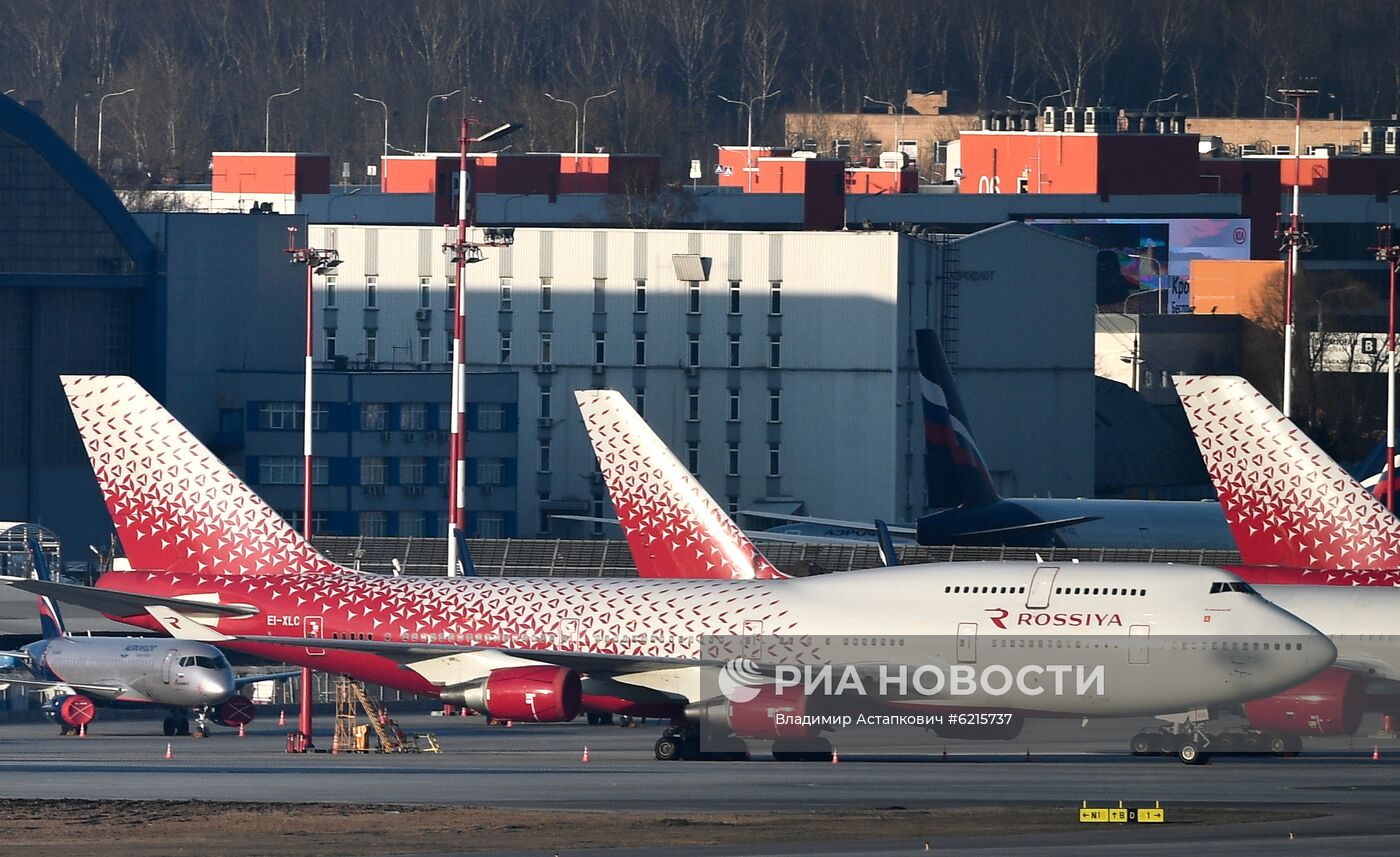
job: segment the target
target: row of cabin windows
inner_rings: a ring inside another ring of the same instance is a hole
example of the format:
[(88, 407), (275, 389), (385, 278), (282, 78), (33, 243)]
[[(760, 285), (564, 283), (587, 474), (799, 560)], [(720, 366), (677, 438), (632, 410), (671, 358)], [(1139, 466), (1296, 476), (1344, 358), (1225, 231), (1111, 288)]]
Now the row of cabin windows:
[[(1056, 587), (1054, 591), (1055, 595), (1094, 595), (1131, 596), (1142, 597), (1147, 595), (1147, 589), (1107, 587)], [(1027, 587), (987, 586), (945, 586), (945, 594), (1025, 594)]]
[[(1036, 639), (983, 637), (984, 643), (993, 648), (1110, 648), (1115, 649), (1123, 647), (1121, 642), (1112, 642), (1112, 638), (1101, 641), (1078, 639)], [(1303, 643), (1278, 643), (1242, 641), (1200, 641), (1173, 641), (1169, 647), (1174, 650), (1215, 651), (1303, 651)]]

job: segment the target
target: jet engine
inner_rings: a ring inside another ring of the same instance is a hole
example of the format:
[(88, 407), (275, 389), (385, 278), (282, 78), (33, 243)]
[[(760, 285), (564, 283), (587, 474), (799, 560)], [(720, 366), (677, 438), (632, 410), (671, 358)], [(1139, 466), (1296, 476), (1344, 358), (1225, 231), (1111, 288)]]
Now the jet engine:
[(1345, 668), (1331, 667), (1307, 682), (1268, 698), (1245, 703), (1243, 711), (1251, 726), (1257, 730), (1300, 735), (1350, 735), (1358, 729), (1365, 709), (1365, 682), (1361, 675)]
[(96, 712), (95, 705), (89, 697), (78, 694), (56, 696), (43, 707), (44, 714), (66, 730), (78, 730), (94, 720)]
[(498, 719), (532, 722), (564, 722), (572, 720), (579, 713), (582, 693), (580, 676), (573, 669), (551, 665), (532, 665), (497, 669), (490, 672), (486, 677), (446, 689), (441, 695), (442, 701), (472, 709)]
[(730, 733), (739, 738), (761, 740), (804, 739), (818, 736), (821, 727), (804, 722), (810, 713), (808, 696), (794, 688), (787, 688), (785, 693), (779, 693), (773, 684), (743, 687), (737, 698), (720, 698), (689, 706), (686, 710), (686, 718), (699, 722), (703, 730)]
[(251, 723), (255, 716), (255, 706), (251, 699), (241, 695), (235, 695), (216, 707), (214, 713), (214, 719), (222, 725), (233, 728)]

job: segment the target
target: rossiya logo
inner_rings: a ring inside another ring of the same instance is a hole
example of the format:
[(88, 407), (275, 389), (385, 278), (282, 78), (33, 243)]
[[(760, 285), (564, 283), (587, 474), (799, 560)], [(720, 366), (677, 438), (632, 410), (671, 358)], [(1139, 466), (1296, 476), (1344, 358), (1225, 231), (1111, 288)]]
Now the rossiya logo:
[(767, 681), (750, 658), (733, 658), (726, 662), (719, 672), (718, 679), (719, 689), (723, 696), (732, 702), (741, 704), (749, 702), (758, 696), (760, 687)]
[[(1070, 613), (1022, 612), (1017, 614), (1014, 623), (1018, 626), (1098, 627), (1123, 626), (1121, 614), (1111, 613), (1076, 612)], [(1012, 615), (1005, 608), (986, 608), (991, 622), (999, 629), (1007, 630), (1006, 620)]]
[(1004, 621), (1009, 615), (1009, 611), (1001, 608), (987, 608), (987, 612), (992, 614), (989, 618), (999, 629), (1007, 629)]

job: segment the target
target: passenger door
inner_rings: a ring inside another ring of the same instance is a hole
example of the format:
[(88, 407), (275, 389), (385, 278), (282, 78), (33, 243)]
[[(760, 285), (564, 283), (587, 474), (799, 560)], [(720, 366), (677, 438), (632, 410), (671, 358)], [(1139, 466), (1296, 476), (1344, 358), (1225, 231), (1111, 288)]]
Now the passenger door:
[[(323, 617), (315, 616), (309, 616), (305, 618), (303, 625), (305, 638), (323, 638), (323, 632), (324, 624)], [(305, 652), (309, 655), (325, 655), (325, 649), (307, 647)]]
[(1036, 569), (1028, 591), (1026, 607), (1030, 609), (1044, 609), (1048, 608), (1055, 578), (1058, 572), (1058, 567), (1043, 566)]
[(977, 632), (978, 624), (973, 622), (966, 622), (958, 624), (957, 647), (957, 662), (962, 663), (976, 663)]
[(1145, 665), (1149, 663), (1150, 626), (1144, 625), (1131, 625), (1129, 631), (1129, 664), (1140, 664)]

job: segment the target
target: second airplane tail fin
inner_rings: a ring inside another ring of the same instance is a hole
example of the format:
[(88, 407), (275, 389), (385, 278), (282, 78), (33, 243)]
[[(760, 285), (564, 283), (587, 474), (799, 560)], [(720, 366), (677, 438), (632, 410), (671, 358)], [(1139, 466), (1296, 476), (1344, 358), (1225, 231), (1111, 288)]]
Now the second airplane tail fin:
[(977, 507), (991, 504), (999, 499), (985, 463), (976, 445), (944, 351), (936, 332), (930, 329), (915, 330), (920, 376), (920, 384), (925, 440), (925, 463), (929, 508)]
[(786, 577), (772, 566), (618, 392), (610, 390), (588, 390), (575, 393), (603, 476), (641, 577), (674, 578), (771, 579)]
[(343, 572), (347, 570), (323, 557), (132, 378), (121, 376), (69, 376), (62, 376), (63, 386), (97, 481), (129, 561), (135, 569), (256, 574)]
[(1387, 570), (1400, 568), (1400, 521), (1243, 378), (1228, 376), (1176, 376), (1176, 388), (1245, 564), (1316, 568)]
[[(52, 639), (64, 636), (66, 631), (58, 605), (53, 599), (46, 595), (40, 595), (38, 599), (38, 609), (41, 631), (43, 639)], [(40, 581), (53, 582), (53, 578), (40, 544), (38, 538), (31, 536), (28, 540), (28, 546), (34, 570)]]

